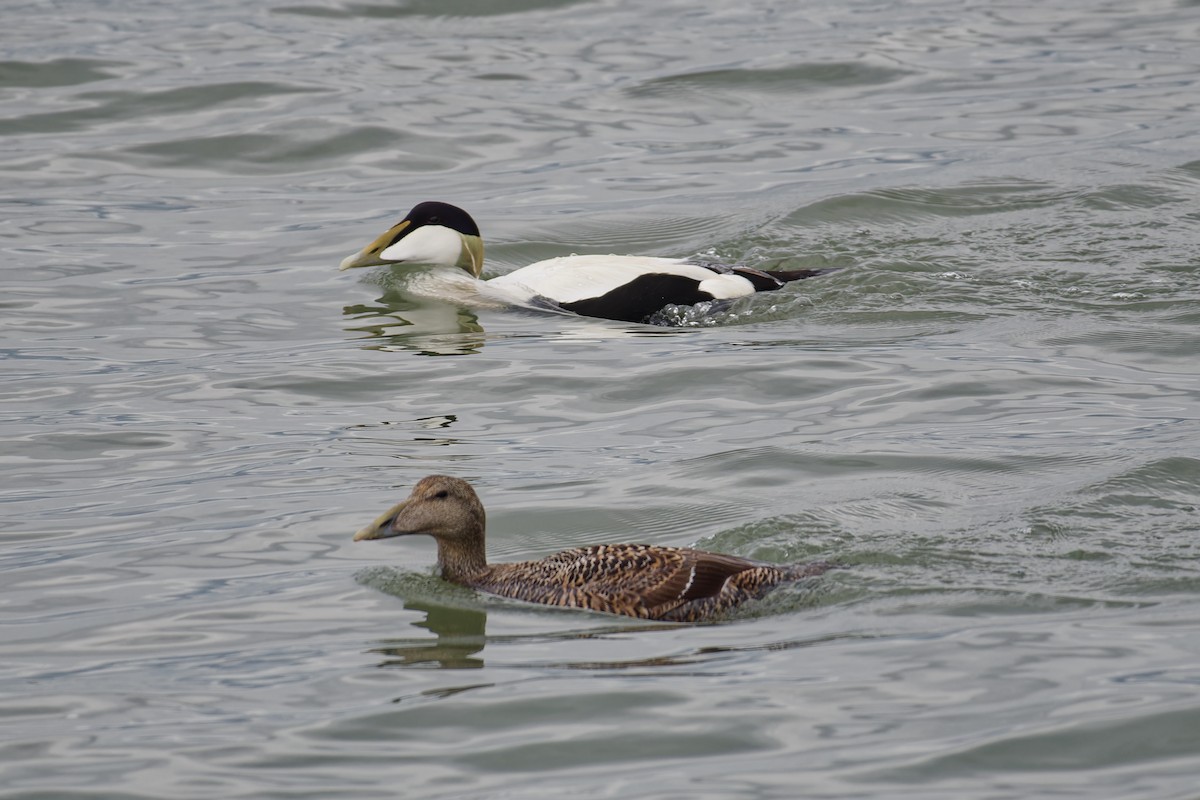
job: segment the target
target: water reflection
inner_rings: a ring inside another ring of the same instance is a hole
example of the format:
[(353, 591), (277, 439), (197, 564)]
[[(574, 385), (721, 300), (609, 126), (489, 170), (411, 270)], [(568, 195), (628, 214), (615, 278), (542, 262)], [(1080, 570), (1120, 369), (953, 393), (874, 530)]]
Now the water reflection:
[(276, 13), (312, 16), (326, 18), (343, 18), (360, 17), (366, 19), (388, 19), (413, 16), (458, 17), (474, 17), (515, 14), (524, 12), (550, 10), (577, 3), (583, 0), (506, 0), (484, 3), (477, 0), (413, 0), (405, 3), (348, 3), (341, 7), (317, 4), (288, 6), (272, 9)]
[[(352, 323), (344, 328), (363, 341), (362, 348), (386, 351), (400, 350), (433, 356), (476, 354), (482, 350), (489, 336), (474, 310), (464, 306), (427, 298), (412, 298), (390, 290), (373, 304), (355, 304), (343, 306), (343, 316)], [(551, 306), (505, 306), (502, 310), (514, 318), (525, 317), (566, 319), (566, 324), (555, 327), (554, 338), (598, 341), (683, 334), (688, 328), (721, 325), (740, 320), (742, 305), (703, 303), (694, 306), (667, 306), (651, 324), (627, 323), (576, 315)], [(490, 333), (491, 338), (511, 338), (531, 334), (503, 331)]]
[(370, 341), (363, 345), (364, 349), (387, 350), (403, 350), (431, 356), (472, 354), (480, 352), (486, 341), (483, 328), (477, 317), (470, 309), (453, 304), (434, 301), (428, 301), (418, 304), (400, 295), (389, 292), (376, 300), (378, 305), (357, 304), (344, 306), (343, 315), (353, 323), (344, 330), (365, 335), (360, 338)]
[[(377, 422), (356, 424), (346, 427), (347, 431), (366, 432), (360, 440), (377, 442), (389, 447), (393, 446), (393, 440), (389, 435), (388, 428), (400, 431), (412, 431), (416, 429), (436, 434), (450, 428), (458, 419), (454, 413), (409, 419), (383, 420)], [(436, 446), (454, 446), (464, 444), (464, 439), (443, 435), (412, 435), (407, 441)]]
[(425, 612), (425, 619), (411, 624), (431, 631), (437, 638), (385, 640), (380, 646), (369, 651), (386, 657), (378, 666), (383, 667), (401, 667), (428, 664), (447, 669), (477, 669), (484, 666), (483, 659), (475, 656), (486, 645), (486, 611), (445, 606), (425, 601), (406, 600), (403, 605), (407, 609)]

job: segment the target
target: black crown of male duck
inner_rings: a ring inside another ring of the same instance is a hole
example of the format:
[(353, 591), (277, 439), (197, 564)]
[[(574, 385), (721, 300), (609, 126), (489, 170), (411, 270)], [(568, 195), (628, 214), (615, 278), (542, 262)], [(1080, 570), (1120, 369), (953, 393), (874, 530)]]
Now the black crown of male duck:
[(690, 263), (681, 259), (643, 256), (577, 255), (542, 260), (490, 280), (481, 280), (485, 247), (477, 225), (466, 211), (444, 202), (429, 201), (418, 204), (401, 220), (359, 252), (341, 261), (340, 269), (400, 264), (426, 265), (433, 268), (433, 274), (409, 283), (409, 291), (452, 299), (552, 308), (587, 316), (627, 322), (645, 322), (669, 305), (686, 306), (708, 301), (727, 300), (778, 289), (789, 282), (819, 275), (823, 270), (771, 271), (748, 267)]
[(439, 567), (445, 580), (493, 594), (539, 604), (584, 609), (639, 618), (684, 622), (701, 622), (720, 616), (747, 601), (760, 598), (776, 586), (823, 573), (833, 566), (827, 563), (773, 565), (729, 555), (687, 548), (632, 544), (596, 545), (565, 550), (537, 561), (487, 564), (484, 509), (471, 485), (460, 478), (434, 474), (419, 481), (408, 498), (356, 533), (354, 541), (418, 534), (431, 535), (437, 542)]

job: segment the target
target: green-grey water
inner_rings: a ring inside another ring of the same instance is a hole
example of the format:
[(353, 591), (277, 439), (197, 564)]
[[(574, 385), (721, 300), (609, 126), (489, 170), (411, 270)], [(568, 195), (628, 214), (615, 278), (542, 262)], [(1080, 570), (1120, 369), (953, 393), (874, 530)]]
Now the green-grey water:
[[(17, 0), (6, 7), (0, 46), (2, 543), (0, 551), (0, 800), (196, 798), (1200, 798), (1200, 523), (1200, 318), (1197, 4), (1185, 0), (830, 4), (503, 0), (163, 4)], [(490, 556), (509, 561), (607, 540), (695, 546), (775, 561), (829, 558), (846, 566), (708, 626), (657, 625), (489, 599), (438, 580), (429, 539), (351, 543), (353, 533), (433, 471), (471, 479), (488, 507)], [(407, 296), (402, 272), (335, 269), (418, 200), (458, 203), (481, 223), (492, 276), (549, 255), (628, 252), (840, 271), (663, 327), (437, 304)]]

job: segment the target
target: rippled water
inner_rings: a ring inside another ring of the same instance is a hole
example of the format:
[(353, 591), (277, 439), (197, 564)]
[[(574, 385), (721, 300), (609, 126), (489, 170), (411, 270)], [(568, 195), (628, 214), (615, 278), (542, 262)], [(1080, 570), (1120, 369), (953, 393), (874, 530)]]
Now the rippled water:
[[(3, 483), (0, 626), (0, 798), (596, 797), (1194, 798), (1200, 775), (1200, 577), (1196, 539), (1200, 473), (1198, 28), (1195, 2), (638, 3), (631, 0), (122, 4), (69, 1), (8, 4), (0, 54)], [(439, 581), (427, 539), (351, 544), (350, 535), (430, 471), (472, 479), (488, 507), (491, 556), (510, 561), (600, 540), (694, 545), (776, 561), (829, 558), (851, 567), (779, 592), (725, 624), (695, 627), (647, 624), (492, 600)], [(398, 272), (337, 273), (337, 263), (425, 198), (460, 203), (482, 224), (491, 274), (567, 252), (633, 252), (843, 270), (663, 328), (414, 301)]]

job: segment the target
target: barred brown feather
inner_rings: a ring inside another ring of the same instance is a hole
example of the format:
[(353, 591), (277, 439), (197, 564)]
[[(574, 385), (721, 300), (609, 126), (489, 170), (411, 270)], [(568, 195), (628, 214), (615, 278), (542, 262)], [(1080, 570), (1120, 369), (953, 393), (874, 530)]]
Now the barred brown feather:
[(356, 534), (355, 540), (421, 533), (433, 536), (438, 544), (438, 561), (445, 579), (495, 595), (541, 604), (585, 609), (646, 619), (695, 622), (713, 618), (747, 601), (761, 597), (777, 585), (824, 573), (831, 565), (822, 562), (777, 566), (728, 555), (692, 549), (641, 544), (607, 544), (564, 550), (537, 561), (487, 564), (485, 554), (485, 514), (476, 494), (466, 480), (434, 474), (419, 481), (408, 498)]

